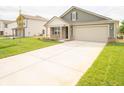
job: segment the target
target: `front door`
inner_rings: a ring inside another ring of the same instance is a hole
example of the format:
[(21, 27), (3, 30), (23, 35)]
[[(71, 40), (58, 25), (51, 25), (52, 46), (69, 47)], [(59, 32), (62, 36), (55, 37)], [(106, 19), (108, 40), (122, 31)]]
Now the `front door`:
[(4, 32), (2, 31), (0, 31), (0, 35), (4, 35)]
[(23, 29), (23, 37), (25, 37), (25, 29)]
[(18, 32), (16, 28), (15, 31), (15, 36), (18, 36)]
[(65, 32), (65, 38), (68, 39), (68, 27), (66, 27)]

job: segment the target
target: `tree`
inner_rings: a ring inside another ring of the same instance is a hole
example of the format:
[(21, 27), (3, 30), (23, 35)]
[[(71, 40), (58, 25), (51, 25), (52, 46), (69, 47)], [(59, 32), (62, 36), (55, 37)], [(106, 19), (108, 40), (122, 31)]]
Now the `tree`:
[(124, 21), (122, 21), (121, 24), (120, 29), (120, 33), (123, 33), (124, 35)]
[[(24, 17), (21, 13), (21, 8), (19, 11), (19, 15), (16, 20), (17, 24), (17, 30), (18, 30), (20, 34), (20, 38), (21, 36), (22, 38), (21, 33), (23, 33), (24, 27), (24, 22), (25, 18)], [(23, 37), (24, 37), (24, 36), (23, 35)]]
[(18, 31), (20, 32), (20, 38), (21, 36), (22, 31), (23, 33), (24, 25), (24, 16), (20, 14), (16, 20), (17, 24)]

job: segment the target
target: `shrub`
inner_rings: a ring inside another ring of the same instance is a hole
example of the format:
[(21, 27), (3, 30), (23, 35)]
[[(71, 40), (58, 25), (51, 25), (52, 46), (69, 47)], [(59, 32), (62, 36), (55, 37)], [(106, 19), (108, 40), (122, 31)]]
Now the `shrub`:
[(58, 41), (55, 39), (51, 39), (48, 37), (44, 37), (42, 38), (38, 38), (38, 40), (47, 41)]
[(124, 36), (123, 35), (119, 35), (118, 34), (117, 39), (123, 39)]
[(124, 21), (122, 21), (121, 24), (120, 28), (118, 29), (120, 29), (120, 33), (124, 33)]

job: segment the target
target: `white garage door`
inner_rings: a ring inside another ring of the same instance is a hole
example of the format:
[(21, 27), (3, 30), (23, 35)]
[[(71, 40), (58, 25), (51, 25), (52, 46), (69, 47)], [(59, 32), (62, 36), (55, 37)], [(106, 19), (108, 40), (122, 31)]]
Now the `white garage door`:
[(108, 26), (106, 25), (98, 25), (96, 26), (74, 26), (73, 30), (74, 32), (74, 36), (75, 40), (81, 40), (88, 41), (103, 42), (107, 42), (108, 36)]

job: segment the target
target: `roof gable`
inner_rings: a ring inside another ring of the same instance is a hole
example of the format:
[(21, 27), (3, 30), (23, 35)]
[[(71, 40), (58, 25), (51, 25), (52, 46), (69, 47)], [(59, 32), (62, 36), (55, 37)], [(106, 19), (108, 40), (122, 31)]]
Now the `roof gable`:
[(100, 18), (102, 18), (108, 20), (113, 20), (111, 18), (98, 14), (84, 9), (77, 7), (73, 6), (70, 8), (59, 17), (63, 17), (72, 10), (75, 9), (79, 10), (86, 13), (96, 16)]
[(52, 25), (50, 26), (54, 25), (59, 26), (63, 25), (67, 25), (68, 23), (62, 19), (58, 17), (55, 16), (49, 20), (45, 25), (45, 26), (50, 25), (48, 26)]

